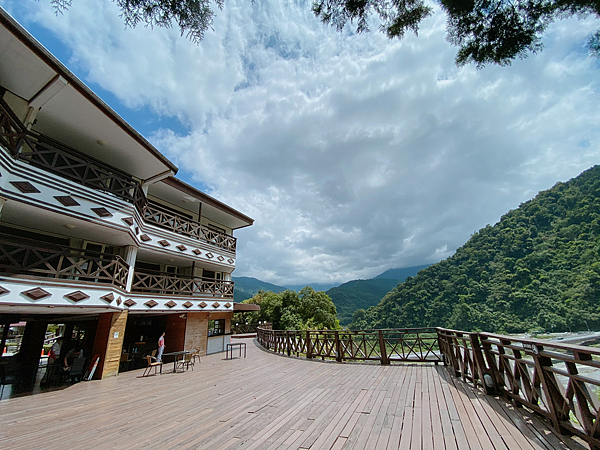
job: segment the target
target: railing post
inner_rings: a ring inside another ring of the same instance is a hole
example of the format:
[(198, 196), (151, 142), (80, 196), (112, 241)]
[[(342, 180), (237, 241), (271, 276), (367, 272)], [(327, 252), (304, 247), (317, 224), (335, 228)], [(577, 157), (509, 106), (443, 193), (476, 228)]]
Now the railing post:
[(382, 330), (379, 330), (379, 343), (381, 359), (381, 365), (389, 365), (390, 363), (389, 359), (388, 359), (385, 341)]
[(549, 404), (547, 405), (550, 413), (550, 419), (554, 428), (561, 434), (560, 422), (563, 420), (569, 420), (568, 412), (569, 408), (558, 385), (555, 374), (545, 369), (552, 366), (551, 358), (547, 356), (541, 356), (540, 354), (545, 348), (541, 345), (536, 344), (533, 357), (536, 369), (540, 378), (541, 384)]
[(307, 359), (311, 359), (313, 358), (312, 351), (312, 344), (309, 330), (307, 330), (306, 333), (306, 355)]
[(473, 362), (475, 366), (472, 375), (474, 387), (476, 384), (476, 378), (478, 377), (483, 385), (486, 394), (492, 394), (495, 390), (495, 386), (488, 386), (485, 375), (488, 375), (492, 381), (493, 380), (485, 363), (478, 333), (470, 333), (471, 346), (473, 353)]
[(334, 343), (335, 345), (336, 359), (338, 362), (342, 362), (341, 346), (340, 344), (339, 335), (339, 331), (335, 329), (335, 333), (334, 338), (335, 339)]
[(291, 356), (291, 352), (290, 335), (289, 337), (290, 331), (288, 331), (290, 330), (286, 331), (286, 341), (287, 355), (290, 356)]

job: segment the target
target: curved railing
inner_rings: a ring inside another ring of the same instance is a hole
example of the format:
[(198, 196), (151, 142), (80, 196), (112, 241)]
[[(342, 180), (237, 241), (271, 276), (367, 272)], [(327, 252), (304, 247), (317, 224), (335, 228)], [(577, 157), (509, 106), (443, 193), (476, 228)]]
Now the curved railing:
[(435, 328), (370, 330), (353, 331), (349, 330), (314, 330), (302, 331), (268, 330), (259, 328), (257, 334), (258, 341), (264, 347), (277, 353), (299, 356), (304, 356), (308, 358), (334, 359), (339, 362), (348, 361), (378, 361), (382, 364), (388, 364), (392, 362), (431, 362), (438, 363), (442, 361), (438, 346), (437, 332)]
[(484, 389), (487, 394), (505, 396), (519, 406), (525, 406), (549, 420), (553, 428), (560, 434), (575, 435), (587, 442), (593, 450), (600, 448), (600, 349), (529, 338), (521, 338), (482, 332), (476, 333), (437, 328), (342, 331), (335, 330), (305, 331), (268, 330), (259, 328), (257, 335), (258, 342), (264, 347), (277, 353), (313, 358), (330, 359), (340, 361), (377, 361), (384, 365), (393, 362), (442, 362), (458, 377)]

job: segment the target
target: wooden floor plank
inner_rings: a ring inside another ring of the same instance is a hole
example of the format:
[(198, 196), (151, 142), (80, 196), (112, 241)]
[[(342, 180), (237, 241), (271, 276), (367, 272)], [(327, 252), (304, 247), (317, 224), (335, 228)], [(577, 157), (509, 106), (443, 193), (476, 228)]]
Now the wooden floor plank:
[(373, 364), (342, 364), (283, 357), (264, 351), (247, 339), (248, 357), (225, 361), (222, 354), (206, 356), (192, 371), (142, 378), (141, 371), (126, 372), (113, 379), (79, 383), (65, 389), (32, 396), (2, 400), (0, 407), (0, 447), (18, 450), (34, 450), (50, 448), (90, 448), (91, 442), (94, 450), (129, 448), (144, 449), (277, 450), (281, 449), (340, 450), (443, 450), (512, 449), (535, 450), (584, 450), (572, 439), (556, 436), (539, 420), (452, 377), (447, 368), (413, 364), (384, 366)]

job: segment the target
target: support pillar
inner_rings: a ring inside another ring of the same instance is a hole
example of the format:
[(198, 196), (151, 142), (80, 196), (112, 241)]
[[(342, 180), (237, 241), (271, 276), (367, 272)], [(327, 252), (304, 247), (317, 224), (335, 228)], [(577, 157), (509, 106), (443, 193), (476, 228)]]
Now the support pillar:
[(15, 388), (16, 392), (25, 392), (29, 391), (33, 388), (43, 346), (47, 326), (45, 322), (27, 322), (26, 325), (20, 350), (18, 354), (19, 362), (20, 366), (18, 379)]
[(134, 276), (134, 270), (137, 254), (138, 248), (135, 246), (126, 246), (126, 256), (125, 260), (129, 267), (126, 285), (126, 291), (131, 292)]
[(207, 314), (201, 312), (199, 313), (187, 313), (187, 318), (185, 326), (185, 345), (184, 349), (191, 351), (200, 346), (200, 356), (206, 356), (208, 335), (208, 321)]
[(98, 322), (92, 355), (92, 357), (99, 355), (100, 359), (94, 375), (94, 379), (103, 379), (109, 377), (118, 375), (119, 367), (128, 315), (128, 311), (126, 310), (121, 312), (107, 313), (100, 314)]
[(187, 314), (172, 314), (167, 316), (167, 321), (165, 333), (165, 341), (166, 347), (165, 352), (183, 351), (185, 348), (185, 343), (187, 320)]

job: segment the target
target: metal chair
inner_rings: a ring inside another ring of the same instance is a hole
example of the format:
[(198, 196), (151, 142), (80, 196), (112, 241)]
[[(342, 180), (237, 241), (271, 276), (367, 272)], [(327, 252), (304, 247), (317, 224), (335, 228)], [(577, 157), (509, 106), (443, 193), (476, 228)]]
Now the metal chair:
[(177, 368), (181, 368), (183, 370), (184, 366), (187, 371), (191, 365), (193, 371), (194, 362), (193, 359), (193, 353), (190, 353), (185, 355), (183, 359), (177, 363)]
[(160, 374), (162, 374), (162, 368), (163, 364), (161, 360), (161, 362), (155, 361), (154, 363), (152, 360), (153, 357), (147, 354), (146, 359), (148, 364), (144, 371), (142, 377), (145, 377), (149, 375), (153, 366), (155, 369), (155, 374), (154, 372), (155, 376), (157, 372), (157, 368), (160, 367)]
[(120, 369), (121, 371), (130, 370), (131, 364), (134, 360), (129, 358), (129, 353), (122, 353), (120, 361)]
[(201, 363), (200, 354), (201, 347), (197, 347), (193, 353), (191, 354), (192, 356), (192, 360), (194, 363), (197, 358), (198, 363)]

